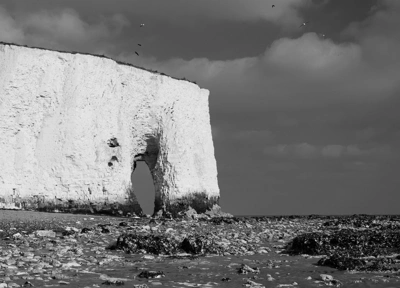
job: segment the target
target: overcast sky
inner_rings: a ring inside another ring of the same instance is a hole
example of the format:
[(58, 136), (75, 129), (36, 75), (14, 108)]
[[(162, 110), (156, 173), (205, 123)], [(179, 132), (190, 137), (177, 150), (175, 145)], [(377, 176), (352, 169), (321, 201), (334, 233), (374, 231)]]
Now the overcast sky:
[[(329, 214), (398, 214), (400, 210), (400, 68), (400, 0), (178, 0), (0, 0), (0, 41), (64, 50), (101, 54), (178, 77), (185, 77), (210, 90), (210, 110), (221, 197), (220, 203), (224, 210), (236, 215)], [(147, 166), (140, 165), (133, 178), (139, 183), (135, 186), (146, 213), (150, 213), (155, 190)], [(311, 21), (306, 26), (299, 28), (304, 21)], [(145, 23), (145, 27), (140, 30), (139, 23)]]

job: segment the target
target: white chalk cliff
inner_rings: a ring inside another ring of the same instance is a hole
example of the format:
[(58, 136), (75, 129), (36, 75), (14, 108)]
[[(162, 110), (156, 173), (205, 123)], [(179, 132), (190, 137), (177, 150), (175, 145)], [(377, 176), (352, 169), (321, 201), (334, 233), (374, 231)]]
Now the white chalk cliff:
[(96, 207), (108, 205), (127, 211), (137, 204), (132, 188), (131, 175), (137, 161), (145, 161), (150, 169), (155, 187), (155, 212), (182, 199), (191, 199), (198, 202), (201, 195), (206, 203), (218, 202), (219, 194), (216, 163), (212, 138), (208, 103), (209, 91), (189, 82), (126, 65), (104, 57), (25, 47), (2, 43), (0, 49), (0, 200), (4, 207), (36, 208), (57, 207)]

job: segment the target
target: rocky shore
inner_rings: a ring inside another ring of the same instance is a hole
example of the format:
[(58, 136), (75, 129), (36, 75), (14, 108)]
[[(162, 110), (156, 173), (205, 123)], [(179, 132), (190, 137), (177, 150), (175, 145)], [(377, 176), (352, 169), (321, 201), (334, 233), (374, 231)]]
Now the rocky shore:
[[(206, 262), (213, 257), (222, 263), (236, 257), (240, 262), (223, 265), (214, 272), (218, 280), (211, 286), (190, 286), (195, 287), (210, 287), (214, 286), (229, 287), (265, 287), (265, 283), (276, 283), (275, 287), (295, 287), (298, 283), (277, 284), (285, 279), (284, 275), (271, 275), (272, 271), (299, 261), (301, 257), (312, 260), (313, 265), (345, 270), (390, 272), (397, 282), (399, 239), (399, 218), (382, 216), (336, 217), (301, 216), (275, 217), (221, 217), (216, 211), (200, 215), (188, 211), (173, 219), (169, 217), (117, 217), (30, 212), (26, 211), (1, 211), (0, 232), (0, 287), (99, 287), (103, 285), (131, 285), (128, 287), (148, 287), (165, 279), (172, 281), (175, 272), (179, 279), (181, 272)], [(339, 286), (343, 283), (330, 275), (322, 276), (308, 276), (307, 280), (316, 284)], [(114, 267), (119, 277), (109, 276)], [(171, 273), (166, 270), (178, 264)], [(186, 287), (182, 284), (171, 286), (169, 287)], [(246, 278), (237, 278), (246, 273)], [(312, 259), (316, 255), (323, 255), (318, 258)]]
[(306, 254), (311, 255), (323, 255), (326, 256), (318, 261), (318, 265), (331, 267), (343, 270), (370, 271), (386, 271), (397, 272), (400, 268), (400, 218), (393, 216), (378, 216), (358, 215), (356, 216), (342, 217), (330, 220), (323, 223), (318, 232), (299, 235), (291, 241), (287, 248), (286, 252), (292, 255)]

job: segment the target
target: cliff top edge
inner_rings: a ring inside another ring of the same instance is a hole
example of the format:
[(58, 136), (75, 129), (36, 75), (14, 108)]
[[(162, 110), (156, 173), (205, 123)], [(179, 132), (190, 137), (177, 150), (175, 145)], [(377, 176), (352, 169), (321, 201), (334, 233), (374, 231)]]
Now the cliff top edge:
[(71, 54), (89, 55), (91, 56), (108, 59), (116, 62), (116, 63), (121, 65), (133, 67), (138, 69), (147, 71), (156, 74), (169, 77), (176, 80), (185, 81), (198, 85), (196, 82), (185, 78), (177, 78), (155, 70), (148, 69), (143, 67), (137, 66), (133, 64), (124, 62), (123, 61), (119, 61), (104, 55), (94, 54), (82, 52), (72, 51), (67, 51), (52, 49), (45, 48), (41, 47), (37, 47), (31, 46), (12, 43), (0, 41), (0, 45), (4, 45), (20, 47), (43, 50), (62, 53)]

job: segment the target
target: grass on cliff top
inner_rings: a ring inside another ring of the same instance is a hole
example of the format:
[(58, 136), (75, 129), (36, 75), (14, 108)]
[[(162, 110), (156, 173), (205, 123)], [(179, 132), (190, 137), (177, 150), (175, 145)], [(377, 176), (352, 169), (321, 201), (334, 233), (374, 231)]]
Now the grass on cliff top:
[(75, 54), (88, 55), (97, 57), (104, 58), (114, 61), (119, 64), (122, 65), (128, 66), (147, 71), (152, 73), (164, 76), (167, 76), (173, 79), (186, 81), (197, 85), (198, 84), (194, 81), (189, 80), (184, 77), (185, 78), (177, 78), (158, 71), (157, 70), (153, 70), (138, 66), (125, 62), (116, 60), (111, 58), (104, 55), (94, 54), (82, 52), (72, 51), (67, 51), (52, 49), (45, 48), (41, 47), (37, 47), (25, 45), (15, 44), (17, 43), (11, 43), (0, 41), (0, 45), (5, 45), (22, 47), (41, 50), (52, 51), (62, 53)]

